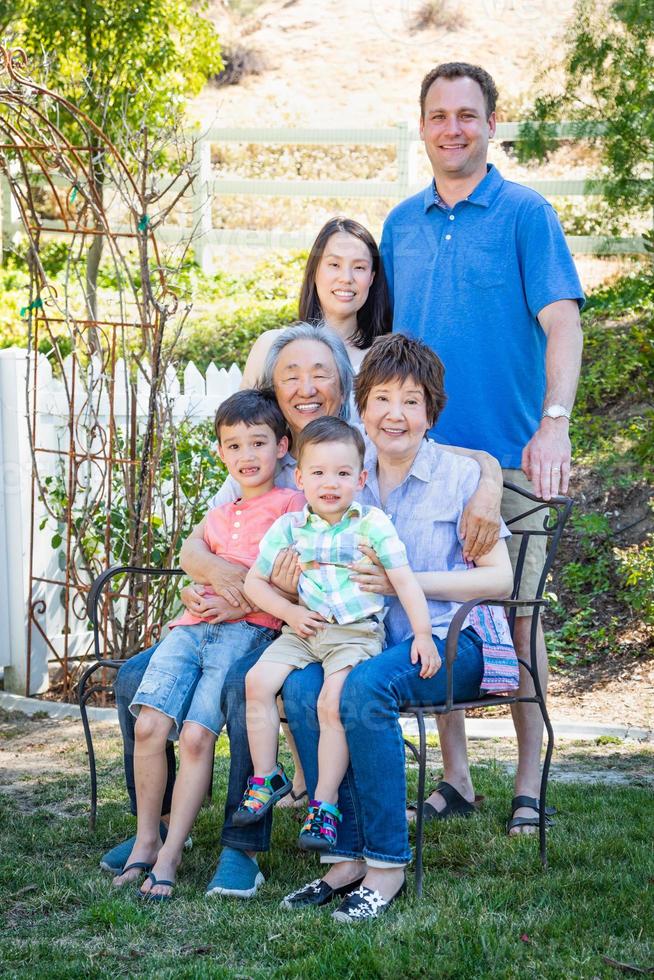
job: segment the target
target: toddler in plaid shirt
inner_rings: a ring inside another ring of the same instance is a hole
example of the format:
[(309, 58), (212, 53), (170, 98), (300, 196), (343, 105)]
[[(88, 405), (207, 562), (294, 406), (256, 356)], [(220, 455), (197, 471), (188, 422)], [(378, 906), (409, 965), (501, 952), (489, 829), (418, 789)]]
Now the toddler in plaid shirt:
[[(276, 760), (279, 720), (275, 699), (289, 673), (314, 661), (323, 664), (324, 682), (318, 702), (320, 729), (317, 787), (299, 838), (300, 848), (325, 852), (335, 846), (337, 822), (342, 818), (337, 806), (339, 788), (350, 761), (339, 710), (341, 690), (350, 670), (358, 663), (380, 653), (384, 643), (383, 596), (365, 592), (351, 580), (351, 564), (362, 561), (361, 545), (374, 549), (409, 618), (415, 638), (410, 656), (414, 664), (419, 658), (425, 670), (439, 664), (425, 596), (409, 566), (406, 551), (389, 518), (380, 509), (359, 504), (353, 498), (365, 486), (364, 441), (359, 431), (340, 419), (327, 417), (313, 421), (301, 432), (294, 448), (297, 458), (296, 484), (305, 494), (307, 505), (302, 512), (285, 514), (275, 522), (260, 542), (258, 557), (244, 582), (247, 595), (259, 608), (285, 621), (281, 637), (270, 645), (246, 677), (248, 740), (255, 770), (232, 822), (238, 826), (259, 820), (276, 801), (290, 791), (292, 784)], [(277, 555), (288, 546), (297, 550), (301, 570), (298, 586), (299, 605), (294, 604), (269, 583)]]

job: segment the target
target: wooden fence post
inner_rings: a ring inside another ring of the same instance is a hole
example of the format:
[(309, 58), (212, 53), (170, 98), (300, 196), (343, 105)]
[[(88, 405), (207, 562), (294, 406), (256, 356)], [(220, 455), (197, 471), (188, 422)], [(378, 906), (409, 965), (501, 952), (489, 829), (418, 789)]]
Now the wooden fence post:
[(194, 219), (195, 225), (193, 235), (195, 257), (203, 272), (209, 272), (209, 248), (207, 243), (213, 229), (212, 212), (213, 198), (211, 164), (211, 142), (205, 139), (199, 139), (195, 145), (195, 162), (196, 171), (194, 201)]

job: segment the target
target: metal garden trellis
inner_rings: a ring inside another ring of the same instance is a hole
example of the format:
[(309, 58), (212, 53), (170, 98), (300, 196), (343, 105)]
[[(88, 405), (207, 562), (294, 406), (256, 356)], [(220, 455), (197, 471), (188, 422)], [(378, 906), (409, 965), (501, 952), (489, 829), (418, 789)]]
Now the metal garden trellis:
[[(26, 236), (30, 286), (22, 312), (28, 322), (27, 414), (32, 463), (26, 694), (30, 691), (30, 665), (36, 636), (61, 667), (61, 695), (66, 699), (73, 692), (80, 663), (91, 647), (90, 633), (86, 650), (72, 644), (87, 624), (85, 597), (95, 576), (115, 559), (116, 528), (112, 526), (112, 498), (120, 481), (125, 518), (120, 555), (129, 564), (152, 565), (159, 470), (165, 441), (175, 441), (167, 389), (171, 370), (163, 332), (180, 330), (190, 310), (172, 291), (157, 240), (157, 229), (193, 183), (194, 175), (188, 160), (159, 189), (147, 130), (139, 132), (139, 158), (128, 161), (90, 118), (66, 99), (30, 78), (25, 54), (19, 49), (0, 48), (0, 171), (6, 178)], [(104, 613), (115, 642), (111, 654), (118, 657), (148, 641), (157, 630), (157, 616), (148, 618), (148, 596), (138, 579), (126, 587), (118, 624), (115, 604), (108, 604)], [(37, 402), (40, 375), (46, 368), (60, 375), (67, 401), (66, 438), (53, 443), (41, 425)], [(84, 276), (84, 262), (91, 240), (102, 235), (116, 287), (91, 297)], [(60, 567), (52, 573), (35, 566), (37, 503), (59, 530)], [(66, 243), (63, 285), (53, 283), (45, 268), (43, 247), (54, 236)], [(63, 619), (58, 646), (53, 644), (41, 619), (52, 602)], [(179, 498), (179, 477), (173, 462), (165, 493)], [(144, 423), (137, 423), (137, 398), (145, 395), (148, 405)], [(160, 560), (163, 566), (173, 563), (175, 536)], [(164, 587), (157, 600), (159, 609), (169, 598)], [(99, 167), (106, 198), (97, 192)], [(118, 224), (117, 211), (130, 218)], [(48, 364), (38, 348), (48, 348)]]

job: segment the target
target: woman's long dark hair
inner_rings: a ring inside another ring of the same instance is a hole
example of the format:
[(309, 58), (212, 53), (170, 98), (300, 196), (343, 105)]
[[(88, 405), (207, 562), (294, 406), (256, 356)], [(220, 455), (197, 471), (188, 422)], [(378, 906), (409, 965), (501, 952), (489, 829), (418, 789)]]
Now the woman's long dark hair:
[(318, 322), (324, 319), (315, 284), (317, 269), (328, 240), (334, 234), (340, 232), (350, 234), (365, 244), (371, 255), (374, 278), (366, 301), (357, 314), (357, 328), (351, 341), (354, 346), (364, 350), (370, 347), (376, 337), (391, 332), (392, 318), (387, 285), (378, 247), (373, 237), (367, 229), (355, 220), (341, 217), (337, 217), (329, 220), (319, 232), (312, 246), (306, 266), (299, 301), (299, 319), (308, 322)]

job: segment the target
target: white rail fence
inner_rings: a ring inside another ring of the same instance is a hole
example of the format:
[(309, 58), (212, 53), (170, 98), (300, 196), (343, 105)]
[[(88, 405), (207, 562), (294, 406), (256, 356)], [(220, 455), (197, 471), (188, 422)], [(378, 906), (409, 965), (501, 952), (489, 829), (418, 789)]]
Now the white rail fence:
[[(29, 565), (32, 494), (31, 489), (32, 462), (26, 406), (26, 393), (29, 389), (27, 352), (19, 347), (0, 350), (0, 664), (5, 669), (5, 689), (24, 694), (27, 675), (28, 604), (36, 598), (44, 598), (46, 611), (39, 621), (55, 648), (63, 647), (61, 604), (56, 601), (57, 585), (44, 583), (38, 596), (29, 597)], [(186, 366), (181, 385), (171, 368), (167, 383), (174, 425), (185, 419), (197, 423), (213, 417), (218, 406), (241, 385), (241, 370), (234, 364), (228, 371), (211, 364), (204, 375), (191, 363)], [(69, 440), (69, 402), (63, 381), (53, 377), (47, 358), (40, 354), (36, 428), (39, 446), (51, 450), (67, 452)], [(62, 556), (51, 545), (53, 526), (38, 532), (40, 522), (47, 517), (44, 506), (35, 498), (35, 532), (32, 576), (47, 579), (57, 578)], [(32, 636), (30, 694), (45, 690), (48, 682), (48, 654), (45, 644), (34, 629)], [(129, 417), (131, 409), (128, 385), (119, 383), (125, 372), (117, 361), (114, 377), (114, 414), (118, 425)], [(93, 411), (101, 425), (109, 423), (109, 406), (106, 385), (101, 383)], [(144, 377), (137, 383), (136, 414), (138, 419), (146, 421), (149, 387)], [(88, 646), (89, 635), (81, 630), (78, 637), (69, 638), (69, 650)], [(53, 452), (49, 457), (54, 476), (59, 457)], [(64, 374), (72, 372), (71, 358), (64, 363)], [(84, 390), (78, 386), (80, 406), (86, 397)]]
[[(194, 227), (168, 225), (156, 232), (162, 240), (177, 242), (192, 237), (195, 254), (203, 268), (208, 268), (212, 251), (221, 246), (234, 246), (267, 249), (308, 248), (314, 240), (316, 229), (278, 230), (215, 228), (213, 222), (213, 204), (218, 196), (279, 196), (311, 199), (328, 198), (382, 198), (398, 201), (419, 190), (426, 183), (417, 179), (417, 164), (421, 143), (418, 130), (407, 123), (399, 123), (393, 127), (372, 129), (210, 128), (195, 141)], [(211, 160), (212, 146), (230, 143), (293, 145), (394, 146), (396, 150), (396, 179), (392, 181), (366, 180), (339, 180), (231, 179), (216, 175)], [(567, 241), (573, 253), (603, 255), (644, 253), (645, 249), (641, 236), (624, 237), (569, 235)], [(549, 198), (595, 196), (601, 194), (601, 183), (583, 178), (538, 178), (520, 181)], [(0, 182), (3, 251), (7, 251), (21, 227), (19, 216), (10, 195), (7, 181), (3, 178)], [(547, 126), (549, 134), (559, 140), (580, 140), (602, 136), (602, 126), (570, 122)], [(516, 143), (520, 138), (520, 123), (498, 123), (495, 141)], [(47, 228), (55, 231), (61, 222), (47, 220)]]

